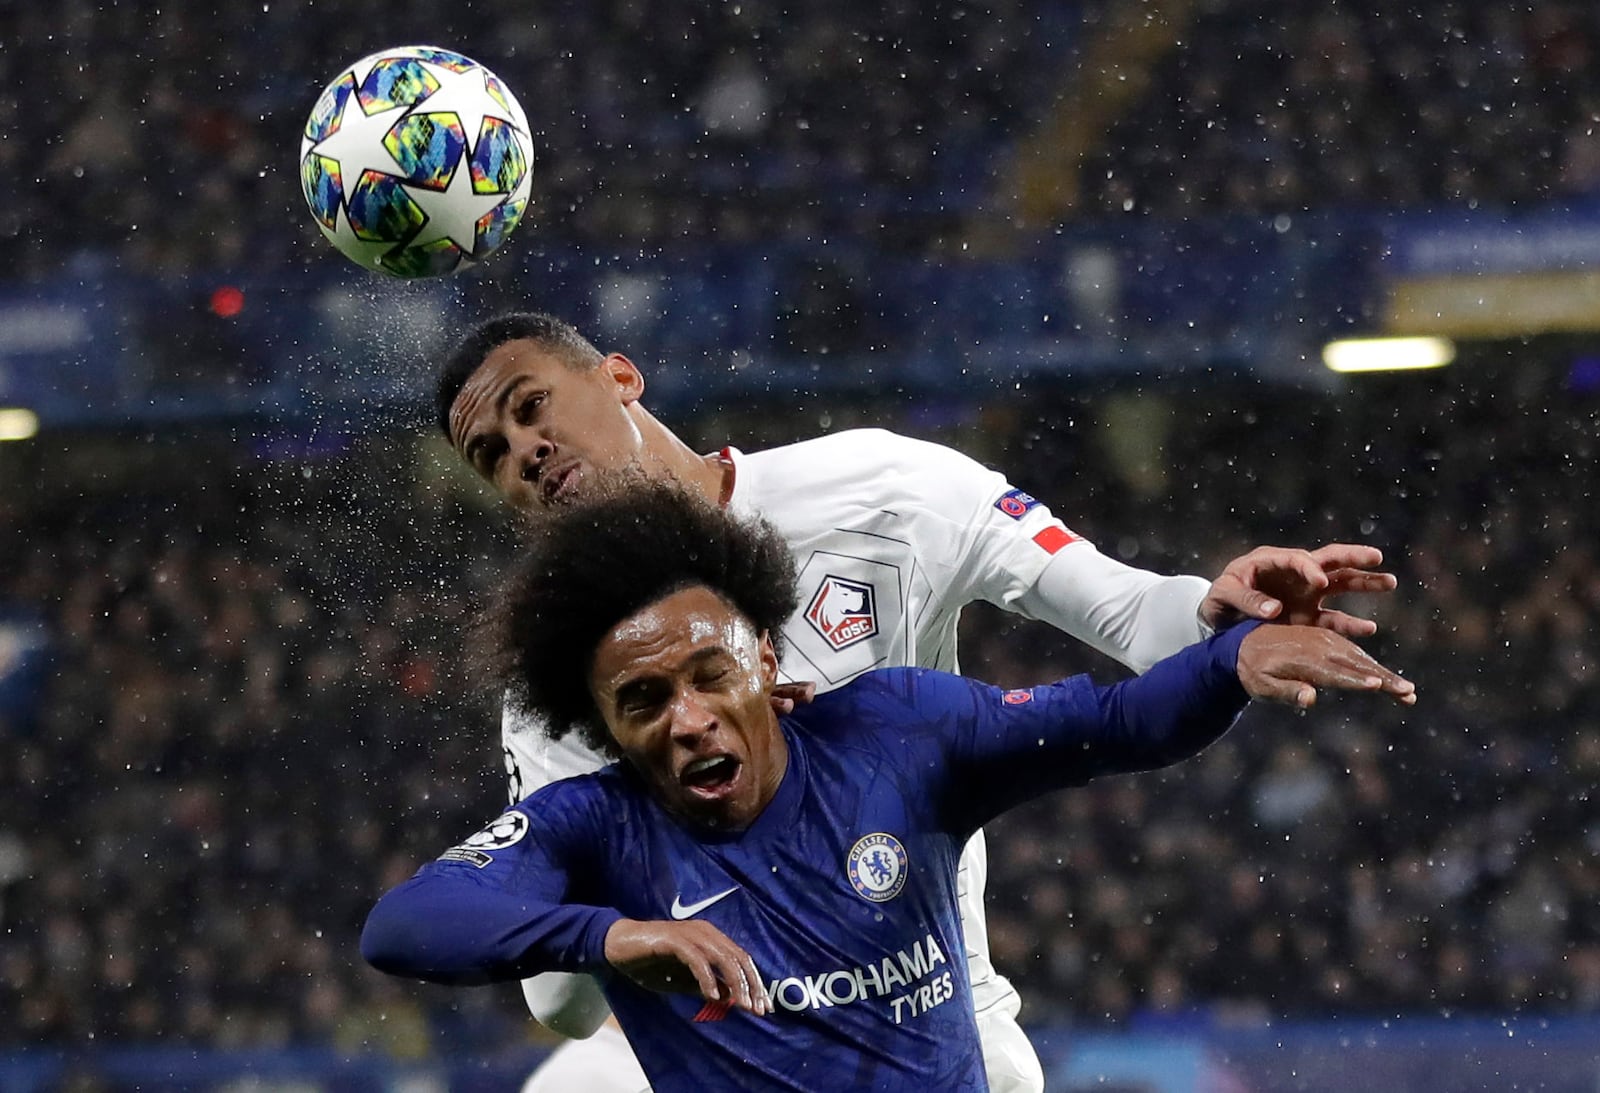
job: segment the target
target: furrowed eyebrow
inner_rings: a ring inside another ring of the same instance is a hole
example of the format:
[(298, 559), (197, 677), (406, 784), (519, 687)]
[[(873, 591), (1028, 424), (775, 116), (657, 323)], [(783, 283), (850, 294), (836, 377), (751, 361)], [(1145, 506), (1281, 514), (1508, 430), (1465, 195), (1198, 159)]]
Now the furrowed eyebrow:
[[(503, 414), (508, 403), (520, 388), (533, 381), (531, 376), (520, 375), (513, 378), (495, 397), (492, 404), (496, 418)], [(468, 438), (461, 448), (462, 454), (469, 464), (476, 466), (478, 453), (487, 441), (486, 432), (479, 431)]]
[[(637, 693), (648, 689), (649, 685), (660, 677), (653, 675), (624, 680), (616, 689), (615, 694), (618, 703)], [(697, 650), (686, 659), (685, 666), (692, 668), (723, 655), (732, 658), (732, 652), (719, 644)]]
[(503, 412), (506, 406), (517, 391), (526, 384), (532, 382), (532, 377), (525, 375), (519, 375), (506, 387), (502, 391), (495, 401), (495, 408), (497, 415)]

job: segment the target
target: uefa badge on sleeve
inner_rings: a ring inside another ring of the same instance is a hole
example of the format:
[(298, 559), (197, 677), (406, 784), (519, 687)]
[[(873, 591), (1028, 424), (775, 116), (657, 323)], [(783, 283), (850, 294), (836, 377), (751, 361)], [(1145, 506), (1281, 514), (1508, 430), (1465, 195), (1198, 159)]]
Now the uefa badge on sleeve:
[(994, 508), (1015, 520), (1020, 520), (1031, 510), (1041, 504), (1038, 500), (1020, 489), (1012, 489), (1000, 497), (994, 504)]
[(514, 810), (503, 814), (485, 828), (474, 834), (463, 842), (447, 850), (439, 857), (441, 861), (465, 862), (481, 869), (488, 865), (493, 859), (490, 851), (505, 849), (520, 841), (529, 831), (529, 822), (527, 816)]
[(850, 850), (847, 861), (847, 873), (852, 885), (859, 895), (872, 902), (885, 902), (897, 896), (904, 886), (907, 873), (907, 856), (903, 844), (893, 835), (879, 832), (866, 835), (859, 839)]

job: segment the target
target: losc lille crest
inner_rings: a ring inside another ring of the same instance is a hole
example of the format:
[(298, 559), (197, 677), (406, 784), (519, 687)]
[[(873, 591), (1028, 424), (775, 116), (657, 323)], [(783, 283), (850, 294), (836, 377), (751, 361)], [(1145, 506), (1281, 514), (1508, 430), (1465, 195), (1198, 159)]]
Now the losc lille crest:
[(870, 638), (879, 633), (873, 585), (827, 574), (823, 579), (804, 612), (805, 620), (836, 652)]

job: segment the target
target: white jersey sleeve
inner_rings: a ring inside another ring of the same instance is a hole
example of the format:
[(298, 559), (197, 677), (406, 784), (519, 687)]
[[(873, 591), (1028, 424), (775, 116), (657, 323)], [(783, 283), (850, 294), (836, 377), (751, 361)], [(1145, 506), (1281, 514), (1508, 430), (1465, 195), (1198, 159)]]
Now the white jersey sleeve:
[[(1208, 634), (1197, 613), (1210, 582), (1197, 577), (1169, 577), (1130, 567), (1106, 556), (1056, 518), (1044, 503), (1012, 485), (1005, 477), (953, 449), (879, 430), (858, 430), (741, 459), (735, 499), (773, 520), (796, 550), (804, 606), (818, 581), (810, 574), (841, 574), (858, 585), (874, 582), (879, 607), (900, 604), (907, 638), (899, 647), (885, 639), (873, 656), (855, 657), (861, 666), (908, 663), (954, 671), (955, 621), (962, 606), (978, 599), (1050, 624), (1138, 671)], [(867, 570), (852, 573), (840, 568), (862, 550), (844, 544), (849, 533), (870, 533), (880, 541), (875, 560), (893, 562), (905, 596)], [(820, 663), (829, 652), (800, 620), (786, 629), (793, 649)], [(848, 677), (841, 671), (824, 673), (832, 686)], [(879, 619), (886, 639), (894, 634), (890, 620)], [(890, 541), (902, 545), (901, 557), (888, 554)]]
[(1212, 633), (1199, 617), (1199, 608), (1211, 584), (1203, 578), (1188, 576), (1164, 577), (1118, 563), (1085, 542), (1073, 549), (1058, 552), (1031, 588), (1015, 601), (1012, 609), (1029, 618), (1042, 621), (1066, 632), (1138, 672)]
[(507, 702), (502, 708), (502, 744), (508, 779), (509, 802), (514, 804), (554, 781), (595, 772), (610, 761), (583, 743), (576, 733), (569, 733), (559, 739), (552, 739), (543, 722)]
[(1138, 671), (1210, 634), (1197, 612), (1210, 583), (1196, 576), (1164, 576), (1125, 565), (1105, 555), (1055, 517), (1045, 504), (958, 453), (948, 452), (953, 458), (929, 462), (929, 466), (950, 479), (942, 490), (930, 483), (929, 494), (966, 507), (962, 587), (952, 589), (952, 599), (982, 599), (1024, 616), (1050, 624)]
[[(581, 742), (574, 733), (553, 741), (543, 724), (507, 702), (502, 711), (502, 745), (507, 771), (510, 802), (516, 803), (551, 782), (600, 769), (608, 761)], [(527, 1008), (539, 1023), (560, 1035), (581, 1040), (594, 1034), (611, 1013), (597, 981), (592, 976), (555, 972), (524, 979), (521, 984)]]

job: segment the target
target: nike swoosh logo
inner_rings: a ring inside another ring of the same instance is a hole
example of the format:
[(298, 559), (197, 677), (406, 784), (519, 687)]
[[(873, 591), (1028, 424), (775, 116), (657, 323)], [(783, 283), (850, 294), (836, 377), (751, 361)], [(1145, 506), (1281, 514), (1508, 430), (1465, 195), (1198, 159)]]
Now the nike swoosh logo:
[(739, 889), (735, 886), (693, 904), (683, 905), (679, 896), (675, 896), (670, 912), (671, 917), (675, 920), (683, 920), (691, 918)]

